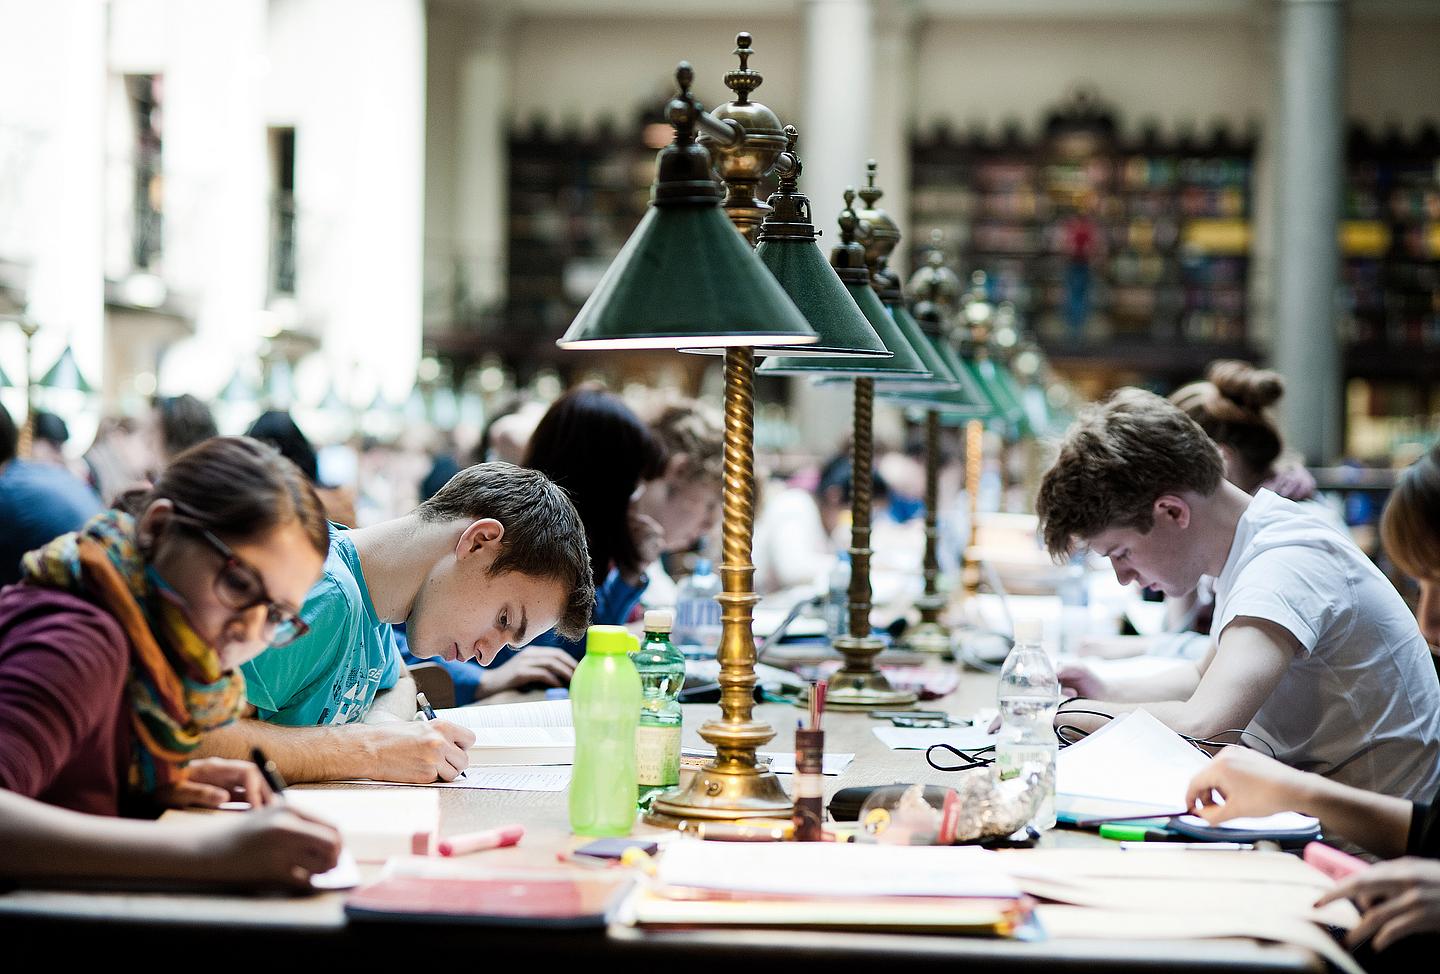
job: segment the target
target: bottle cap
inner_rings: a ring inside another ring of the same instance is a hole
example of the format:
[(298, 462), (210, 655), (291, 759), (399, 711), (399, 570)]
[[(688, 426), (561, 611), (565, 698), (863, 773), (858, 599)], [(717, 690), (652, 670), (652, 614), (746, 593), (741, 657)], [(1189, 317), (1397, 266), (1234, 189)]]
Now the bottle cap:
[(651, 609), (645, 611), (643, 625), (646, 632), (661, 632), (668, 633), (672, 631), (674, 623), (674, 611), (670, 609)]
[(586, 654), (600, 654), (605, 655), (628, 654), (638, 650), (638, 640), (623, 626), (598, 625), (590, 627), (587, 633), (586, 646)]
[(1015, 643), (1039, 644), (1043, 640), (1043, 628), (1041, 620), (1032, 618), (1017, 619), (1014, 623), (1014, 639)]

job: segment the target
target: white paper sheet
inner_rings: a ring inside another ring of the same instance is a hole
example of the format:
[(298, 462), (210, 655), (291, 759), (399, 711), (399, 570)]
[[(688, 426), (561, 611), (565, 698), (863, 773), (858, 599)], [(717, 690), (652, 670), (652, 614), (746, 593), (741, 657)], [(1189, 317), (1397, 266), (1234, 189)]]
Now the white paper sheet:
[(341, 890), (350, 889), (360, 885), (361, 878), (357, 862), (349, 851), (342, 848), (335, 867), (326, 873), (311, 876), (311, 888), (318, 890)]
[[(1059, 752), (1057, 763), (1057, 806), (1084, 810), (1080, 815), (1098, 817), (1135, 811), (1137, 817), (1149, 814), (1167, 814), (1183, 808), (1190, 780), (1210, 759), (1142, 708), (1110, 721), (1096, 732)], [(1221, 827), (1236, 829), (1289, 830), (1313, 826), (1317, 820), (1291, 812), (1261, 818), (1237, 819)]]
[(457, 788), (464, 789), (557, 792), (567, 789), (571, 776), (571, 767), (567, 765), (486, 766), (472, 765), (452, 781), (436, 781), (425, 783), (387, 782), (355, 779), (343, 782), (363, 785), (420, 788)]
[(871, 897), (897, 895), (1009, 897), (1020, 892), (994, 853), (972, 847), (917, 847), (820, 843), (732, 843), (684, 840), (671, 843), (660, 858), (657, 878), (665, 885), (776, 894)]
[(961, 750), (969, 751), (993, 745), (997, 736), (987, 733), (988, 724), (984, 726), (940, 728), (909, 728), (889, 726), (877, 726), (873, 728), (874, 735), (891, 750), (925, 750), (935, 744), (946, 744)]
[(448, 784), (453, 787), (489, 790), (551, 792), (565, 791), (570, 784), (572, 768), (565, 766), (482, 767), (471, 766), (454, 781)]

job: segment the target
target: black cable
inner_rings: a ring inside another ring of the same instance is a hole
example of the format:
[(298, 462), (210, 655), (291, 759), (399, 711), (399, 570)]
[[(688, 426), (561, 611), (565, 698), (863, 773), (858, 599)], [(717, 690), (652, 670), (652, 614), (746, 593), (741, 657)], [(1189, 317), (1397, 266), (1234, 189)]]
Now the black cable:
[[(1244, 738), (1253, 738), (1263, 744), (1270, 757), (1278, 759), (1277, 753), (1271, 744), (1261, 736), (1244, 729), (1235, 728), (1223, 730), (1214, 735), (1214, 738), (1232, 734), (1241, 738), (1237, 746), (1250, 747), (1244, 742)], [(1198, 748), (1211, 747), (1222, 747), (1229, 746), (1233, 743), (1214, 739), (1203, 739), (1184, 737), (1187, 741)]]
[[(980, 756), (988, 752), (993, 753), (996, 745), (990, 745), (976, 749), (961, 749), (948, 744), (938, 743), (929, 746), (926, 751), (926, 760), (932, 769), (944, 772), (959, 772), (987, 766), (993, 763), (994, 758)], [(942, 749), (956, 756), (964, 763), (959, 766), (943, 766), (937, 763), (932, 756), (932, 752), (938, 749)]]

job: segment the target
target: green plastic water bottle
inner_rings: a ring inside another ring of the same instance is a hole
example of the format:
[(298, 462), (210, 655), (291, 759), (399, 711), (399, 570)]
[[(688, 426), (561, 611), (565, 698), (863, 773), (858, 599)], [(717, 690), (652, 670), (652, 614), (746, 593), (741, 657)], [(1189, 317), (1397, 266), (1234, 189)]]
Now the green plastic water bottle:
[(637, 639), (620, 626), (592, 626), (587, 633), (586, 654), (572, 676), (570, 695), (576, 744), (569, 796), (570, 827), (577, 835), (599, 837), (628, 835), (634, 825), (637, 776), (635, 742), (642, 697), (640, 678), (628, 654), (638, 650)]

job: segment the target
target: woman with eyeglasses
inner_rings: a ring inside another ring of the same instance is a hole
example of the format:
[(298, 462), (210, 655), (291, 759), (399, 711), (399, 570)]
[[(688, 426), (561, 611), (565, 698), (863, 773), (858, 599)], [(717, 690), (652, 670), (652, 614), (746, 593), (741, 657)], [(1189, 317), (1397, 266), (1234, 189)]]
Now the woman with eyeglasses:
[[(236, 719), (246, 699), (238, 665), (305, 632), (297, 614), (310, 586), (319, 578), (328, 545), (327, 523), (315, 494), (298, 470), (272, 448), (246, 438), (214, 438), (179, 455), (150, 489), (126, 495), (119, 506), (23, 557), (21, 583), (0, 590), (0, 879), (73, 878), (161, 880), (298, 888), (335, 864), (339, 838), (332, 828), (281, 808), (253, 764), (221, 759), (188, 760), (206, 732)], [(129, 821), (117, 817), (152, 817), (165, 806), (215, 806), (239, 798), (257, 810), (196, 825)]]

